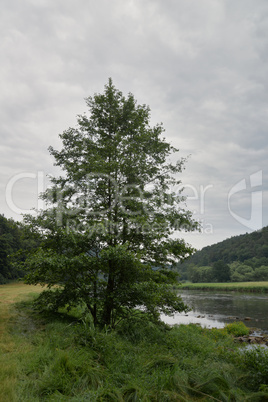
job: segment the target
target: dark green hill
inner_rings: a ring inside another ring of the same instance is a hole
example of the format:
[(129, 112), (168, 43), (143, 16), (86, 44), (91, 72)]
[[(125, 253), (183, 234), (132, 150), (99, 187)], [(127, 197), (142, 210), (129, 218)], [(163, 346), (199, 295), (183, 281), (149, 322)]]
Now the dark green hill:
[[(230, 280), (236, 281), (247, 280), (268, 280), (268, 226), (257, 231), (233, 237), (213, 245), (205, 247), (201, 250), (196, 252), (191, 258), (178, 267), (178, 271), (180, 272), (182, 279), (190, 279), (196, 282), (203, 281), (215, 281), (215, 266), (219, 272), (219, 267), (222, 266), (222, 270), (227, 271), (227, 265), (230, 269)], [(193, 276), (193, 273), (198, 274)]]
[(210, 246), (205, 247), (201, 250), (195, 253), (190, 260), (190, 262), (198, 266), (209, 265), (217, 261), (221, 260), (227, 263), (238, 261), (243, 262), (254, 257), (259, 258), (268, 258), (268, 226), (260, 230), (252, 233), (232, 237), (221, 242)]
[[(37, 246), (37, 240), (34, 235), (26, 231), (25, 227), (21, 223), (17, 222), (12, 219), (8, 219), (3, 215), (0, 214), (0, 284), (6, 283), (7, 281), (17, 279), (25, 275), (21, 268), (22, 264), (20, 264), (24, 259), (24, 253), (32, 248)], [(22, 251), (16, 258), (16, 264), (12, 260), (11, 256), (18, 252), (18, 251)]]

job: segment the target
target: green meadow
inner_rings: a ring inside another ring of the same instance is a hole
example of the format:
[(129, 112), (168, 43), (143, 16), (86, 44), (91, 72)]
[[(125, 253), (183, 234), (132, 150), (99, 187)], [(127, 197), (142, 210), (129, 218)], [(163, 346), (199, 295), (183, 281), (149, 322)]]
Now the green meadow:
[(221, 330), (212, 330), (204, 329), (197, 325), (183, 325), (172, 327), (149, 321), (147, 317), (141, 314), (134, 319), (121, 321), (113, 331), (108, 327), (101, 331), (94, 327), (89, 316), (83, 315), (83, 311), (76, 309), (68, 313), (62, 310), (57, 313), (40, 314), (33, 308), (33, 301), (42, 288), (19, 283), (0, 286), (0, 402), (32, 401), (160, 401), (268, 401), (268, 352), (261, 347), (241, 350), (241, 346), (234, 341), (233, 335), (239, 336), (249, 332), (243, 323), (235, 323)]

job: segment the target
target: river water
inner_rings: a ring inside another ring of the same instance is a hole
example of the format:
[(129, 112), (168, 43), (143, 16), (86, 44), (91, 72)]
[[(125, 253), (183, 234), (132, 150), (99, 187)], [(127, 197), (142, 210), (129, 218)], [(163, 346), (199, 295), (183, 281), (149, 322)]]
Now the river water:
[(179, 292), (185, 304), (193, 310), (186, 313), (178, 313), (173, 317), (169, 317), (162, 315), (162, 320), (171, 325), (180, 324), (199, 323), (201, 326), (209, 328), (223, 328), (226, 323), (237, 321), (243, 321), (247, 326), (261, 329), (263, 332), (268, 333), (268, 295), (259, 293), (224, 292), (189, 290), (181, 290)]

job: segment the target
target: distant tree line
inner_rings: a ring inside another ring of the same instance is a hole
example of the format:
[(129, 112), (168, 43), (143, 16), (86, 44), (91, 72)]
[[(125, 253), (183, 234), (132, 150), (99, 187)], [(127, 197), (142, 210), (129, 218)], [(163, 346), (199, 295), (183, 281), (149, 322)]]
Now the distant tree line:
[(264, 227), (262, 230), (251, 233), (230, 238), (214, 245), (208, 246), (197, 252), (187, 261), (177, 267), (180, 274), (181, 280), (189, 280), (193, 282), (230, 282), (257, 281), (268, 281), (268, 227)]
[(12, 219), (7, 219), (4, 215), (0, 214), (0, 284), (4, 284), (11, 280), (14, 280), (23, 277), (25, 273), (22, 268), (22, 262), (25, 260), (27, 252), (37, 246), (38, 242), (37, 237), (30, 233), (26, 227), (21, 223), (17, 222)]

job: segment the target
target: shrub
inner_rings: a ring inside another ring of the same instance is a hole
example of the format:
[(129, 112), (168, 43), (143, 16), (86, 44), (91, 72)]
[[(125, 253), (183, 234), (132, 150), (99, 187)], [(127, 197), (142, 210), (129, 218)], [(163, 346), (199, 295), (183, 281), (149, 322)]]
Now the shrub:
[(243, 322), (232, 322), (234, 323), (227, 324), (225, 327), (225, 328), (229, 334), (230, 334), (237, 337), (238, 336), (242, 336), (247, 335), (249, 334), (249, 330)]
[(246, 374), (244, 377), (246, 384), (251, 387), (253, 391), (258, 391), (258, 390), (267, 392), (268, 380), (268, 350), (260, 346), (256, 346), (256, 347), (243, 351), (242, 356), (242, 365), (245, 370)]

